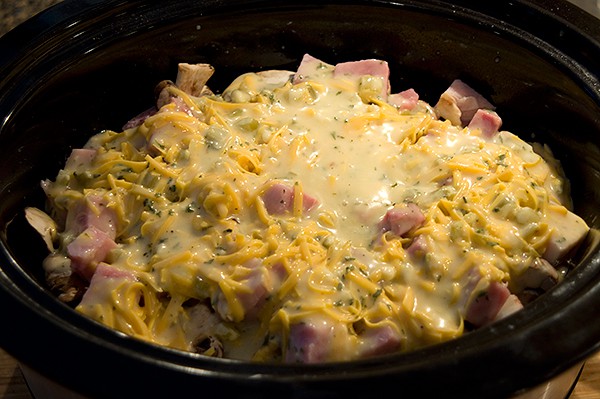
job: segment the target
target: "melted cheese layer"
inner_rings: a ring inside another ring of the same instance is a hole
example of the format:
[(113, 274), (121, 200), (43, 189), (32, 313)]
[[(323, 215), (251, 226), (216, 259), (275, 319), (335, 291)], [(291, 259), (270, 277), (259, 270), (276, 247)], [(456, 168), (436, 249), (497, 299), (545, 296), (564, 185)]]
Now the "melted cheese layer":
[[(436, 118), (432, 108), (422, 101), (408, 112), (373, 97), (366, 101), (360, 79), (334, 75), (332, 65), (319, 64), (297, 84), (256, 72), (240, 76), (220, 95), (193, 97), (171, 87), (174, 99), (138, 127), (121, 132), (105, 131), (91, 138), (85, 148), (97, 151), (89, 166), (65, 168), (45, 189), (57, 208), (67, 210), (83, 197), (94, 195), (104, 198), (118, 217), (115, 248), (104, 262), (135, 277), (104, 279), (76, 309), (108, 325), (148, 341), (190, 351), (201, 334), (220, 339), (227, 357), (261, 360), (288, 359), (298, 344), (298, 326), (313, 325), (315, 335), (324, 329), (321, 343), (325, 348), (321, 360), (348, 360), (368, 355), (382, 332), (396, 338), (395, 350), (410, 350), (461, 336), (464, 332), (466, 305), (492, 282), (510, 283), (544, 253), (556, 230), (554, 214), (564, 212), (561, 175), (526, 143), (507, 131), (486, 139), (478, 129), (461, 128)], [(386, 212), (408, 204), (416, 205), (425, 218), (402, 235), (381, 228)], [(268, 192), (287, 189), (293, 191), (290, 208), (281, 213), (269, 212)], [(208, 316), (192, 304), (210, 302), (214, 315)], [(64, 233), (65, 245), (73, 238)]]

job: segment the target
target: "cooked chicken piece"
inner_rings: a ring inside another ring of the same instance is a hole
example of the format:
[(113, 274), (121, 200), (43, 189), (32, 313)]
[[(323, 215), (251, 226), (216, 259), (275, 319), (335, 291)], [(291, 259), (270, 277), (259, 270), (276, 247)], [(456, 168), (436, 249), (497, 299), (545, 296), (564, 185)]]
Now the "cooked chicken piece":
[(524, 271), (521, 275), (513, 277), (511, 284), (511, 290), (514, 292), (519, 293), (527, 289), (534, 289), (544, 291), (546, 291), (556, 285), (559, 280), (559, 274), (557, 271), (549, 262), (542, 258), (537, 258), (532, 262), (531, 266)]
[(547, 248), (542, 257), (547, 260), (550, 264), (556, 265), (559, 261), (563, 259), (581, 243), (587, 235), (589, 228), (585, 221), (579, 216), (563, 208), (549, 208), (548, 213), (551, 219), (553, 230)]
[(213, 74), (215, 68), (208, 64), (196, 64), (180, 63), (178, 66), (178, 73), (176, 78), (175, 85), (185, 92), (193, 96), (200, 96), (206, 93), (207, 88), (206, 83)]
[(224, 352), (223, 345), (219, 338), (213, 335), (216, 325), (222, 322), (215, 312), (206, 304), (202, 302), (198, 302), (188, 308), (188, 313), (190, 318), (190, 322), (193, 327), (196, 337), (193, 342), (191, 349), (195, 352), (206, 356), (223, 358)]
[(70, 259), (62, 255), (56, 254), (51, 254), (43, 261), (43, 266), (45, 273), (45, 277), (49, 288), (58, 296), (59, 300), (65, 303), (72, 303), (77, 304), (85, 292), (88, 283), (82, 279), (77, 275), (72, 272)]
[(458, 79), (453, 81), (446, 91), (443, 92), (434, 108), (438, 116), (450, 121), (454, 126), (467, 126), (470, 122), (478, 109), (494, 110), (495, 108), (491, 103), (480, 94), (465, 83)]
[(54, 244), (58, 236), (56, 223), (49, 215), (37, 208), (33, 207), (29, 207), (25, 209), (25, 217), (28, 222), (41, 236), (50, 252), (54, 251)]

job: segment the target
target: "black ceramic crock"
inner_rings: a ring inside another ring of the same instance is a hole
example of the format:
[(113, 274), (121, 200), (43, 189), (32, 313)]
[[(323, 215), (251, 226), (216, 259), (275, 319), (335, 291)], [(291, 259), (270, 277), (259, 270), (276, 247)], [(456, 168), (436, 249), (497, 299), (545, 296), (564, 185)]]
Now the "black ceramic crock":
[[(178, 1), (66, 0), (0, 38), (0, 345), (26, 366), (70, 389), (95, 398), (201, 397), (209, 394), (250, 398), (370, 397), (391, 391), (395, 397), (508, 397), (525, 391), (580, 363), (600, 347), (600, 261), (598, 233), (600, 209), (600, 27), (596, 19), (562, 0), (456, 1), (330, 1), (314, 0), (266, 1), (186, 0)], [(573, 269), (566, 280), (519, 313), (453, 341), (405, 354), (395, 354), (362, 361), (308, 366), (261, 364), (201, 357), (144, 343), (94, 323), (58, 301), (44, 287), (41, 262), (46, 253), (40, 238), (24, 223), (23, 207), (44, 204), (39, 181), (55, 176), (72, 147), (81, 146), (91, 135), (105, 128), (118, 130), (129, 118), (153, 104), (153, 88), (159, 80), (175, 78), (177, 62), (209, 62), (218, 70), (209, 85), (218, 90), (240, 73), (260, 69), (295, 69), (305, 51), (330, 63), (367, 58), (385, 59), (390, 63), (393, 89), (414, 88), (424, 100), (433, 103), (454, 78), (462, 78), (494, 102), (507, 130), (551, 146), (570, 178), (576, 210), (593, 229), (581, 250), (569, 262)]]

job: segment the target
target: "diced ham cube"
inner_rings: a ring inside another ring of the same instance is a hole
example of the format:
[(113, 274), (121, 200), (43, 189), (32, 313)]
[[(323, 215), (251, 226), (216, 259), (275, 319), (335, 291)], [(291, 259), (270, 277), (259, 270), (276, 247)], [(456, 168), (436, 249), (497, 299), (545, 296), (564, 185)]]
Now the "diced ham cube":
[[(176, 96), (174, 96), (170, 98), (170, 103), (171, 103), (175, 105), (175, 110), (178, 112), (185, 113), (191, 116), (194, 116), (194, 113), (187, 103), (180, 97)], [(149, 143), (156, 139), (155, 138), (154, 135), (151, 139), (150, 137)], [(166, 131), (168, 131), (172, 132), (172, 130), (167, 128)]]
[[(263, 267), (259, 259), (254, 258), (248, 261), (245, 265), (249, 270), (248, 275), (241, 281), (241, 285), (248, 291), (237, 292), (234, 299), (235, 304), (230, 304), (227, 300), (222, 292), (218, 292), (213, 301), (215, 305), (215, 309), (223, 319), (228, 320), (240, 321), (244, 319), (254, 319), (265, 300), (268, 295), (266, 277), (266, 271)], [(238, 316), (231, 308), (232, 305), (241, 307), (242, 314)]]
[(477, 327), (480, 327), (495, 321), (499, 312), (511, 294), (506, 285), (495, 281), (489, 284), (486, 290), (474, 293), (474, 296), (468, 304), (465, 313), (465, 320)]
[(383, 78), (387, 81), (390, 73), (388, 63), (385, 61), (373, 59), (345, 62), (336, 64), (335, 67), (334, 76), (359, 76), (370, 75)]
[[(287, 271), (282, 264), (275, 264), (271, 269), (264, 266), (260, 259), (254, 258), (244, 264), (244, 267), (248, 269), (248, 273), (240, 282), (245, 291), (236, 291), (235, 298), (231, 299), (236, 303), (229, 303), (222, 291), (218, 291), (213, 298), (214, 307), (217, 312), (223, 319), (236, 321), (247, 320), (256, 320), (267, 299), (282, 282), (287, 276)], [(238, 307), (238, 311), (231, 308), (234, 306)]]
[(135, 280), (135, 276), (131, 272), (124, 270), (119, 269), (103, 262), (102, 262), (97, 265), (97, 267), (93, 277), (100, 278), (124, 278), (133, 281)]
[(374, 59), (368, 59), (364, 60), (339, 63), (335, 65), (334, 73), (334, 77), (343, 77), (358, 78), (369, 75), (381, 79), (382, 83), (381, 89), (379, 93), (379, 97), (384, 100), (386, 100), (390, 89), (389, 78), (390, 73), (388, 63), (385, 61)]
[(407, 252), (412, 256), (417, 257), (423, 256), (428, 250), (427, 238), (423, 235), (417, 235), (413, 240), (407, 248)]
[(506, 300), (496, 315), (493, 321), (498, 321), (522, 309), (523, 305), (517, 296), (512, 293)]
[(483, 109), (478, 109), (469, 123), (468, 127), (471, 129), (480, 129), (483, 135), (488, 138), (492, 137), (498, 133), (502, 125), (502, 120), (496, 112), (492, 110), (481, 108)]
[(489, 101), (465, 83), (458, 79), (453, 81), (449, 88), (443, 93), (434, 108), (438, 116), (450, 121), (454, 126), (467, 126), (475, 114), (477, 110), (482, 109), (494, 110), (495, 108)]
[(269, 271), (270, 273), (270, 277), (272, 281), (275, 286), (279, 286), (288, 276), (288, 272), (284, 265), (281, 263), (277, 263), (273, 265), (272, 265)]
[(94, 273), (96, 267), (100, 262), (105, 261), (110, 251), (117, 247), (117, 245), (108, 234), (92, 225), (75, 238), (72, 242), (67, 245), (67, 253), (71, 261), (71, 269), (80, 276), (89, 281)]
[(98, 264), (91, 278), (89, 286), (85, 293), (83, 295), (79, 307), (92, 307), (99, 303), (105, 303), (106, 299), (105, 297), (112, 294), (114, 287), (123, 281), (135, 281), (135, 276), (130, 272), (118, 269), (103, 262)]
[(550, 209), (548, 213), (550, 222), (550, 226), (554, 229), (551, 235), (546, 249), (542, 257), (552, 264), (556, 264), (577, 246), (587, 235), (589, 228), (585, 221), (577, 215), (565, 209), (559, 210), (554, 210)]
[(289, 211), (293, 206), (294, 191), (292, 187), (281, 184), (276, 184), (269, 187), (269, 188), (262, 197), (265, 203), (266, 208), (269, 214), (274, 214), (276, 215), (283, 214)]
[(389, 325), (384, 325), (367, 329), (362, 333), (360, 335), (362, 342), (360, 352), (360, 356), (364, 358), (368, 357), (381, 355), (398, 351), (402, 342), (402, 338), (396, 330)]
[(76, 204), (73, 208), (68, 210), (66, 221), (65, 230), (77, 235), (81, 233), (92, 226), (102, 231), (114, 240), (116, 236), (117, 222), (117, 217), (114, 211), (108, 207), (107, 201), (98, 195), (91, 195), (84, 198)]
[[(293, 211), (294, 202), (295, 196), (293, 187), (279, 183), (275, 183), (266, 190), (262, 197), (263, 200), (268, 213), (272, 215), (282, 215)], [(305, 193), (303, 193), (302, 203), (304, 212), (308, 212), (316, 206), (319, 202), (315, 198)]]
[(419, 95), (413, 88), (394, 94), (388, 95), (388, 103), (395, 106), (400, 110), (411, 110), (415, 108), (418, 103), (419, 99)]
[(478, 109), (468, 125), (471, 130), (479, 129), (485, 138), (491, 138), (498, 133), (500, 128), (502, 124), (502, 120), (495, 111), (484, 109)]
[(263, 306), (267, 298), (270, 293), (264, 270), (262, 271), (256, 267), (253, 271), (243, 283), (249, 290), (248, 292), (243, 292), (238, 295), (238, 299), (245, 312), (244, 320), (255, 320)]
[(285, 352), (285, 363), (301, 363), (306, 364), (323, 362), (328, 358), (331, 347), (331, 341), (333, 338), (333, 328), (325, 321), (307, 321), (290, 325), (288, 341), (288, 345)]
[(292, 83), (295, 84), (301, 83), (308, 80), (313, 73), (318, 70), (319, 66), (326, 66), (331, 68), (332, 66), (308, 54), (305, 54), (292, 80)]
[(97, 151), (93, 149), (81, 148), (76, 148), (78, 149), (73, 149), (65, 164), (65, 170), (78, 170), (83, 168), (85, 169), (89, 167), (93, 159), (96, 155)]
[(398, 236), (402, 236), (422, 224), (425, 220), (425, 216), (417, 205), (413, 203), (409, 203), (407, 204), (399, 205), (387, 211), (380, 223), (379, 226), (382, 232), (390, 231)]
[(134, 128), (139, 126), (149, 117), (157, 113), (158, 109), (155, 105), (137, 115), (131, 119), (123, 125), (122, 130), (126, 130)]

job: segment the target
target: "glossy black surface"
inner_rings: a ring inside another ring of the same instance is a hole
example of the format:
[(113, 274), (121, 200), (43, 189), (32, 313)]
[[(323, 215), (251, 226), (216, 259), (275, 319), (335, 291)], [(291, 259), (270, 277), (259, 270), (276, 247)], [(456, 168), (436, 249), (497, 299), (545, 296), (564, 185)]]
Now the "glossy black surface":
[(393, 90), (413, 87), (425, 101), (433, 102), (455, 77), (467, 81), (496, 104), (508, 130), (550, 145), (571, 179), (576, 209), (595, 230), (600, 224), (600, 98), (598, 76), (600, 72), (600, 29), (595, 19), (563, 1), (536, 0), (503, 2), (410, 0), (399, 3), (380, 1), (176, 1), (166, 2), (67, 0), (0, 38), (0, 250), (0, 345), (26, 364), (69, 387), (97, 397), (175, 397), (215, 392), (226, 397), (354, 397), (389, 391), (408, 396), (503, 397), (543, 382), (589, 355), (600, 343), (600, 263), (598, 234), (592, 233), (585, 247), (571, 262), (575, 268), (565, 282), (516, 315), (451, 342), (404, 355), (395, 355), (358, 362), (307, 366), (255, 364), (199, 357), (149, 345), (97, 325), (57, 301), (43, 287), (41, 260), (46, 253), (41, 241), (23, 221), (23, 207), (43, 202), (39, 181), (54, 176), (72, 149), (103, 128), (118, 129), (130, 118), (153, 103), (153, 87), (159, 80), (175, 78), (177, 62), (210, 62), (218, 69), (210, 84), (214, 90), (222, 87), (240, 73), (256, 69), (295, 68), (305, 51), (330, 63), (365, 58), (382, 58), (390, 63)]

